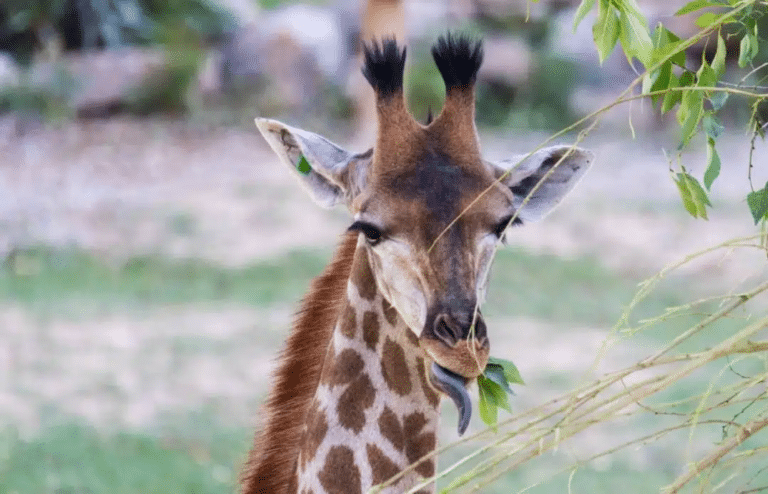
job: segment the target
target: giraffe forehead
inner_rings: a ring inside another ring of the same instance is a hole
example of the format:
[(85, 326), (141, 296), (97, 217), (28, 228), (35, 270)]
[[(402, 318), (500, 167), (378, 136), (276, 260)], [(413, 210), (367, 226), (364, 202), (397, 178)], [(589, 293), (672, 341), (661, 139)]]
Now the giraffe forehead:
[(469, 205), (473, 204), (472, 217), (467, 218), (470, 222), (481, 212), (500, 207), (508, 202), (493, 189), (486, 191), (495, 180), (480, 162), (471, 167), (464, 163), (460, 163), (439, 152), (426, 151), (408, 168), (400, 167), (381, 174), (374, 184), (374, 192), (371, 196), (376, 203), (372, 206), (393, 222), (414, 226), (420, 225), (441, 230), (456, 219)]

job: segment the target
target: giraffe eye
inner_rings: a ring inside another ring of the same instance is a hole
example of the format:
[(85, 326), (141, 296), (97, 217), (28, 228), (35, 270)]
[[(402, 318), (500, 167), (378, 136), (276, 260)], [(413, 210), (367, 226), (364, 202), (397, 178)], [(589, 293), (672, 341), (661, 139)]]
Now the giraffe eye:
[(357, 231), (361, 232), (365, 235), (366, 239), (370, 245), (374, 246), (378, 244), (382, 239), (382, 232), (378, 228), (371, 224), (365, 222), (357, 221), (351, 225), (348, 230), (351, 231)]
[(493, 234), (498, 238), (502, 238), (503, 235), (506, 229), (509, 225), (512, 218), (511, 216), (508, 216), (503, 219), (495, 226), (493, 230)]

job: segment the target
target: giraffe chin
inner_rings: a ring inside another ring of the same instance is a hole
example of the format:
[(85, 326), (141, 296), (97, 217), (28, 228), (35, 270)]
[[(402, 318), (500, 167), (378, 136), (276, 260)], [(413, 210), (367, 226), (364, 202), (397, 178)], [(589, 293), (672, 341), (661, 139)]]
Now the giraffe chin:
[(433, 362), (431, 365), (431, 381), (437, 388), (449, 396), (452, 400), (457, 408), (459, 414), (458, 427), (458, 432), (459, 436), (463, 435), (469, 424), (472, 412), (472, 406), (470, 396), (466, 389), (466, 385), (467, 379)]

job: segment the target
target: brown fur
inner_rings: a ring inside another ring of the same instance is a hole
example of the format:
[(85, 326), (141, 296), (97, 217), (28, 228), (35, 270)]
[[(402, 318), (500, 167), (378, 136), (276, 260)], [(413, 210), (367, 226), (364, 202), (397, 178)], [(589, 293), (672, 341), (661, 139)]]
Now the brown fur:
[(245, 465), (241, 480), (243, 494), (274, 494), (286, 491), (294, 473), (299, 449), (299, 443), (306, 416), (318, 384), (327, 350), (342, 303), (345, 298), (347, 282), (350, 274), (358, 236), (357, 232), (350, 232), (344, 236), (332, 260), (326, 267), (321, 275), (314, 280), (302, 306), (282, 354), (265, 409), (267, 418), (261, 433), (256, 436), (253, 448)]

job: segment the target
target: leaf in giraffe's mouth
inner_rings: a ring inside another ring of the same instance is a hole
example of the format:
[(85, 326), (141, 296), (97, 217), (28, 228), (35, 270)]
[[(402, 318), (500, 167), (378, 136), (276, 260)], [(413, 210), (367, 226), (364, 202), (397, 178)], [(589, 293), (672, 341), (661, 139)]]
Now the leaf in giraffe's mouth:
[(458, 434), (463, 435), (469, 424), (472, 412), (472, 406), (470, 396), (466, 389), (466, 379), (463, 377), (433, 362), (431, 366), (432, 381), (437, 387), (448, 395), (452, 399), (458, 410), (459, 415), (458, 428)]

